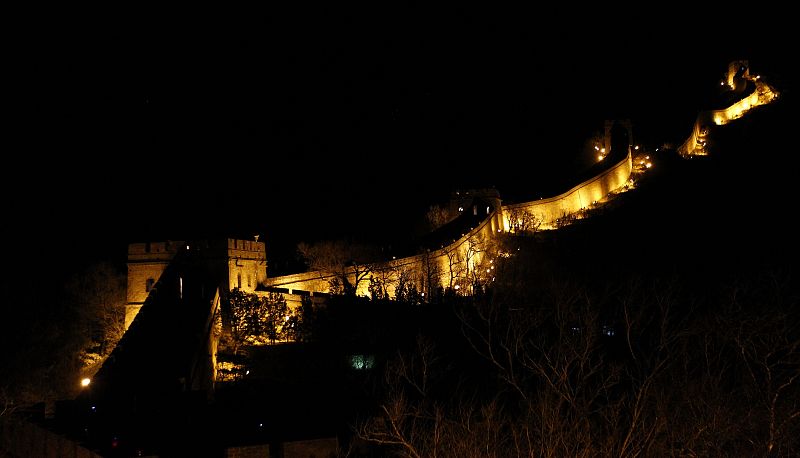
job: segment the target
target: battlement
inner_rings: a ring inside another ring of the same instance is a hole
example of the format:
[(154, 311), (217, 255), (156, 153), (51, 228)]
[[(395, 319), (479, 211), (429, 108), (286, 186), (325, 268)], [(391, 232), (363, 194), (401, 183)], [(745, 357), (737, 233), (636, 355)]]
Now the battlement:
[(236, 239), (227, 239), (227, 253), (229, 257), (241, 257), (254, 258), (263, 257), (265, 254), (265, 243), (256, 241)]
[(159, 262), (170, 261), (184, 244), (184, 241), (165, 241), (161, 242), (132, 243), (128, 245), (128, 262)]

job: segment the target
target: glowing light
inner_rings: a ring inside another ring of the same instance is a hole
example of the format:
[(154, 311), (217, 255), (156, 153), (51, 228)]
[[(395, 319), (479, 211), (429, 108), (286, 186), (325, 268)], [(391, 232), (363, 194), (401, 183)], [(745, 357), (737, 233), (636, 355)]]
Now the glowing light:
[(454, 289), (456, 290), (460, 289), (460, 285), (455, 285)]
[(725, 85), (725, 82), (720, 82), (720, 85), (723, 86)]
[(81, 381), (81, 385), (82, 387), (86, 387), (90, 385), (91, 381), (91, 379), (89, 378), (83, 378)]
[(647, 167), (648, 169), (652, 167), (652, 163), (648, 162), (646, 165), (646, 169)]
[(640, 149), (639, 148), (639, 146), (637, 145), (633, 148), (636, 150)]
[(594, 148), (595, 150), (599, 151), (599, 147), (595, 145)]
[(605, 148), (601, 148), (601, 153), (605, 153), (606, 151), (606, 149)]
[(602, 161), (604, 158), (605, 157), (601, 155), (597, 155), (599, 156), (597, 157), (598, 161)]

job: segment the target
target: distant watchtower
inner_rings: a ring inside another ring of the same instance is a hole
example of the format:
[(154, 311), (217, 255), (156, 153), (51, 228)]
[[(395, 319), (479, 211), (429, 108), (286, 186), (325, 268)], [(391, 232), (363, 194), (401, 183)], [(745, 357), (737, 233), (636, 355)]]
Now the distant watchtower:
[(747, 81), (746, 80), (750, 78), (749, 67), (749, 62), (746, 60), (737, 60), (729, 63), (725, 78), (727, 85), (734, 91), (738, 93), (743, 91), (745, 89)]
[(623, 150), (623, 155), (628, 153), (628, 148), (633, 144), (632, 125), (629, 119), (624, 119), (620, 120), (606, 120), (604, 132), (604, 146), (609, 153), (617, 153), (617, 157), (623, 157), (618, 153)]
[(450, 194), (449, 211), (452, 215), (459, 215), (466, 212), (475, 216), (482, 215), (487, 215), (496, 209), (500, 208), (501, 202), (499, 192), (493, 188), (484, 188), (480, 189), (472, 189), (455, 191)]

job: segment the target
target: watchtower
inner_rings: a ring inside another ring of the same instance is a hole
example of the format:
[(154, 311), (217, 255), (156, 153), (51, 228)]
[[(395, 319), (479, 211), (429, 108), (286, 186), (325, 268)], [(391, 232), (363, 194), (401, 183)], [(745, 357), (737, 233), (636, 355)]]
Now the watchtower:
[(127, 280), (127, 300), (125, 318), (125, 329), (127, 330), (152, 289), (154, 288), (164, 270), (175, 256), (179, 248), (185, 244), (181, 241), (166, 241), (162, 242), (130, 243), (128, 247)]

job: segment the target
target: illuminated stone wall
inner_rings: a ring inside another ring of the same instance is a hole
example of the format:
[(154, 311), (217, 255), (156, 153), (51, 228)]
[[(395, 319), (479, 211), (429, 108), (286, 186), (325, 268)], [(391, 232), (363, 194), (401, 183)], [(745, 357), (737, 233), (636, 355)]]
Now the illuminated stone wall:
[[(492, 264), (496, 251), (493, 245), (497, 234), (509, 231), (508, 210), (523, 209), (539, 216), (549, 225), (566, 213), (573, 213), (587, 207), (593, 202), (602, 200), (612, 191), (621, 187), (628, 181), (632, 166), (630, 152), (625, 159), (599, 175), (583, 182), (561, 195), (546, 199), (501, 207), (498, 197), (495, 202), (497, 209), (459, 238), (446, 245), (423, 254), (387, 261), (373, 266), (373, 276), (386, 282), (388, 295), (394, 298), (397, 279), (403, 271), (421, 292), (430, 294), (439, 287), (450, 288), (467, 292), (475, 280), (485, 281), (492, 276)], [(226, 238), (224, 248), (206, 243), (197, 249), (205, 253), (206, 260), (214, 265), (224, 265), (229, 289), (239, 288), (252, 293), (259, 284), (274, 288), (285, 289), (299, 305), (301, 294), (328, 293), (333, 274), (317, 271), (267, 278), (265, 244), (261, 242)], [(126, 315), (126, 326), (130, 324), (147, 296), (147, 280), (152, 278), (156, 282), (182, 242), (151, 244), (133, 244), (129, 246), (128, 305), (130, 313)], [(369, 295), (369, 277), (359, 282), (357, 295)], [(356, 276), (352, 272), (348, 279), (354, 284)]]
[(625, 158), (606, 171), (577, 185), (566, 192), (550, 198), (510, 205), (503, 206), (503, 231), (509, 232), (512, 225), (508, 216), (516, 211), (524, 211), (536, 216), (542, 223), (542, 229), (555, 227), (556, 220), (567, 214), (571, 214), (587, 208), (596, 203), (601, 201), (613, 191), (620, 188), (626, 184), (630, 178), (632, 167), (632, 158), (630, 150)]
[(242, 291), (253, 292), (259, 284), (264, 284), (267, 279), (267, 269), (265, 247), (265, 243), (255, 241), (235, 239), (227, 239), (227, 253), (228, 289), (240, 288)]
[(125, 318), (125, 329), (128, 328), (149, 294), (149, 288), (153, 288), (169, 263), (174, 257), (178, 249), (184, 244), (180, 241), (167, 241), (165, 242), (141, 243), (133, 243), (128, 246), (127, 281), (127, 300)]
[(704, 156), (708, 154), (707, 148), (708, 136), (712, 127), (726, 124), (745, 115), (752, 108), (770, 103), (778, 98), (778, 92), (769, 85), (762, 81), (759, 75), (750, 75), (749, 68), (747, 61), (735, 61), (730, 63), (723, 82), (730, 91), (742, 91), (748, 81), (755, 83), (755, 89), (750, 93), (742, 94), (742, 98), (725, 109), (704, 111), (699, 114), (689, 137), (678, 149), (679, 154), (685, 157), (690, 156)]
[(269, 287), (280, 288), (284, 288), (288, 289), (290, 294), (295, 290), (315, 292), (327, 292), (329, 286), (328, 282), (332, 277), (332, 275), (327, 275), (317, 271), (307, 272), (287, 275), (266, 279), (264, 284)]
[[(474, 278), (486, 279), (493, 269), (489, 259), (494, 253), (494, 242), (496, 234), (502, 232), (503, 222), (502, 212), (498, 210), (493, 212), (477, 225), (450, 244), (426, 253), (375, 264), (371, 275), (386, 282), (388, 295), (394, 298), (396, 284), (401, 272), (405, 272), (421, 293), (429, 294), (438, 287), (462, 289), (468, 290)], [(314, 271), (266, 279), (265, 285), (274, 288), (285, 288), (291, 293), (298, 291), (314, 293), (327, 293), (330, 289), (329, 281), (334, 277), (330, 274)], [(368, 276), (358, 284), (357, 295), (368, 296), (370, 282)], [(356, 277), (351, 273), (348, 277), (349, 281), (354, 282)]]
[[(386, 280), (388, 296), (394, 297), (396, 282), (401, 272), (405, 272), (420, 291), (430, 295), (437, 287), (450, 288), (468, 292), (474, 278), (485, 282), (493, 276), (493, 259), (497, 254), (495, 243), (497, 234), (509, 232), (508, 212), (516, 208), (528, 211), (545, 220), (543, 226), (552, 227), (556, 219), (588, 207), (594, 202), (601, 201), (613, 191), (619, 189), (628, 182), (632, 168), (632, 158), (629, 150), (625, 158), (604, 172), (579, 184), (566, 192), (551, 198), (500, 207), (468, 232), (449, 244), (422, 254), (379, 263), (373, 266), (373, 277)], [(265, 285), (276, 288), (284, 288), (291, 292), (300, 291), (314, 293), (330, 291), (329, 281), (334, 275), (315, 271), (266, 279)], [(357, 296), (369, 296), (369, 277), (358, 284)], [(349, 280), (354, 283), (354, 274), (349, 274)]]

